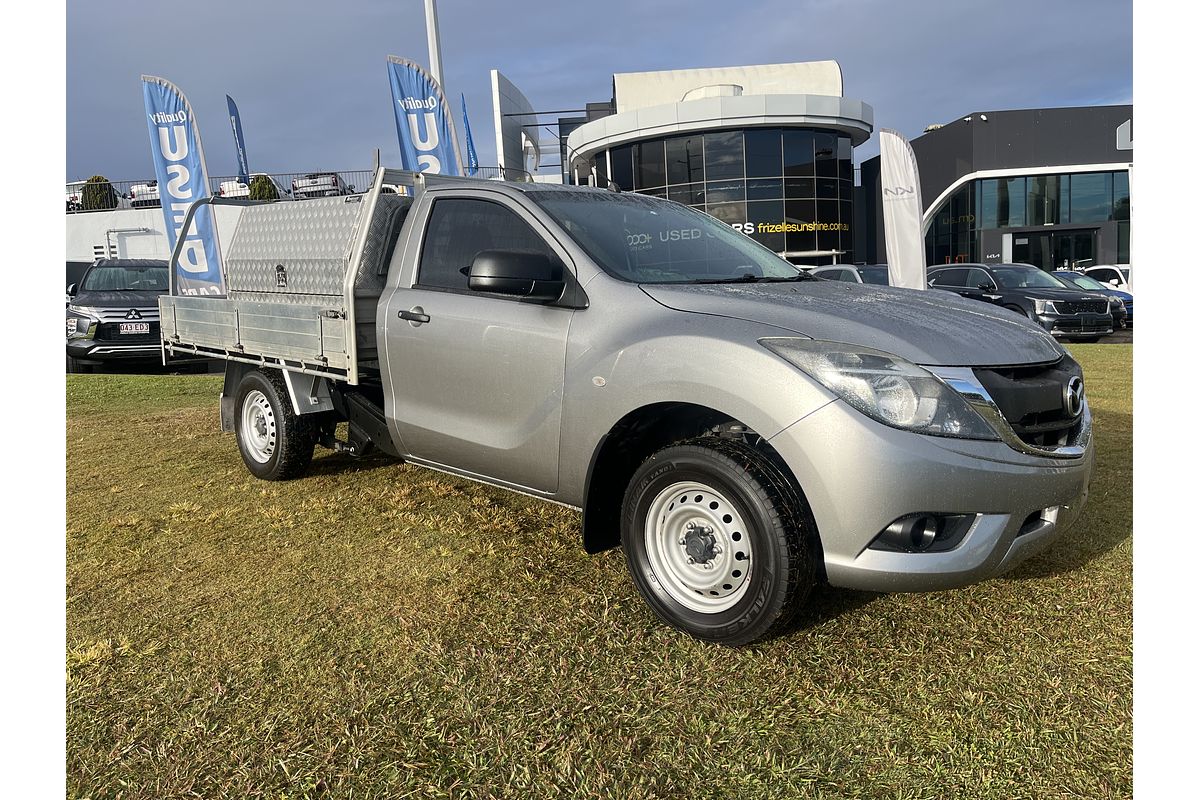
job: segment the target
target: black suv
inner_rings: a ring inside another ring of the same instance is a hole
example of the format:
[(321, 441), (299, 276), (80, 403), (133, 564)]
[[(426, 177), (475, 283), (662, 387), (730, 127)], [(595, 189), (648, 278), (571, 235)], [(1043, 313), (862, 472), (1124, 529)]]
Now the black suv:
[(966, 297), (1005, 307), (1036, 322), (1053, 335), (1093, 341), (1113, 332), (1113, 319), (1108, 298), (1069, 286), (1051, 274), (1031, 265), (1023, 264), (958, 264), (928, 269), (929, 286), (954, 292)]
[(66, 310), (66, 369), (68, 373), (88, 372), (96, 365), (118, 361), (161, 361), (158, 297), (168, 292), (168, 269), (166, 260), (138, 259), (97, 259), (87, 270), (79, 282), (68, 287), (69, 303)]

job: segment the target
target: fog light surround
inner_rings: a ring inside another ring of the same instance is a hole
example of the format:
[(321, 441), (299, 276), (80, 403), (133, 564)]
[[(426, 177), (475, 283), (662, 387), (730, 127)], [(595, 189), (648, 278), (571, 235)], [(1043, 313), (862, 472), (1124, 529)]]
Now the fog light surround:
[(958, 546), (979, 516), (975, 514), (949, 514), (937, 512), (924, 512), (904, 516), (894, 521), (881, 531), (871, 543), (867, 549), (895, 552), (916, 553), (946, 552)]

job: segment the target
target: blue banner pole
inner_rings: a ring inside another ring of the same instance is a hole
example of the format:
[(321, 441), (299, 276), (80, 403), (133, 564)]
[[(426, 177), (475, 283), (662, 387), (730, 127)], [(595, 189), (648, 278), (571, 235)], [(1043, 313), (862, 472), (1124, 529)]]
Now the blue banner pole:
[(415, 62), (390, 55), (386, 58), (403, 169), (447, 175), (463, 175), (463, 169), (451, 113), (440, 86)]
[[(168, 249), (173, 250), (179, 237), (187, 210), (195, 202), (209, 196), (210, 192), (199, 131), (192, 109), (183, 93), (173, 84), (162, 78), (144, 75), (141, 79), (151, 148), (168, 238)], [(225, 295), (220, 260), (220, 250), (212, 215), (212, 207), (205, 205), (197, 210), (193, 226), (185, 235), (175, 278), (176, 293), (187, 295)]]
[(240, 116), (236, 103), (230, 96), (226, 95), (228, 111), (235, 144), (239, 173), (239, 182), (245, 185), (249, 185), (249, 174), (248, 161)]
[(465, 100), (465, 94), (460, 93), (462, 111), (467, 153), (467, 175), (474, 176), (478, 170), (478, 160), (475, 148), (473, 142)]

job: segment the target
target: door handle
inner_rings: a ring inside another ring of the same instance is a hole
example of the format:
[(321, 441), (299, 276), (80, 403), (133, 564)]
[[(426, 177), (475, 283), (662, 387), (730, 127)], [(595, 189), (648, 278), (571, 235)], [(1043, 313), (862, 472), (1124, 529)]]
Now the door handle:
[(407, 311), (402, 310), (398, 312), (399, 318), (409, 321), (413, 327), (430, 322), (430, 316), (426, 314), (421, 306), (416, 306)]

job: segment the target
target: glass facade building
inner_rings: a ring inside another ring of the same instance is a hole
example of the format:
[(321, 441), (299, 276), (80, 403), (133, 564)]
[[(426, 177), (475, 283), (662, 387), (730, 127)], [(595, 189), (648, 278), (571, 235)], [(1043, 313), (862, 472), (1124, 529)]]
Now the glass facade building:
[(854, 174), (851, 137), (838, 132), (804, 127), (757, 127), (712, 130), (624, 143), (592, 154), (587, 164), (601, 187), (611, 182), (621, 189), (669, 199), (697, 208), (738, 229), (795, 263), (818, 265), (838, 262), (853, 263), (853, 210)]
[(1103, 244), (1107, 252), (1115, 252), (1118, 263), (1129, 263), (1130, 200), (1128, 170), (1007, 176), (970, 180), (957, 189), (936, 209), (926, 236), (926, 252), (931, 264), (1004, 260), (1030, 263), (1047, 270), (1093, 266)]

